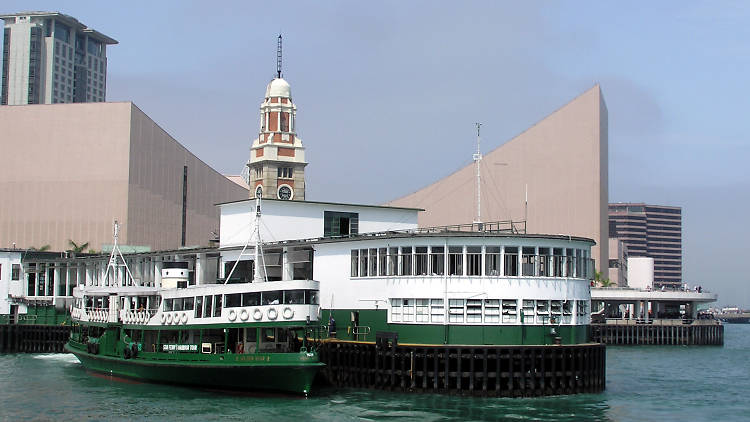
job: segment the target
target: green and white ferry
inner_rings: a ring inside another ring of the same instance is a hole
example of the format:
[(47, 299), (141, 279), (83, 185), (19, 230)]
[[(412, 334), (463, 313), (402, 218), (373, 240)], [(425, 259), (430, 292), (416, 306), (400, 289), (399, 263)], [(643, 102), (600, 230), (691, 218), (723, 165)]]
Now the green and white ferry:
[[(271, 282), (261, 265), (250, 276), (239, 269), (235, 278), (231, 271), (224, 280), (200, 285), (190, 285), (190, 262), (163, 262), (158, 286), (138, 282), (131, 273), (126, 260), (117, 247), (117, 225), (115, 225), (115, 242), (106, 271), (97, 283), (76, 287), (73, 292), (72, 316), (74, 327), (65, 349), (76, 356), (89, 371), (152, 382), (182, 384), (216, 389), (277, 391), (308, 395), (316, 374), (321, 367), (317, 352), (309, 342), (318, 318), (319, 283), (308, 279), (275, 279)], [(254, 248), (254, 262), (263, 259), (259, 240)], [(239, 261), (232, 266), (232, 270), (238, 270)]]

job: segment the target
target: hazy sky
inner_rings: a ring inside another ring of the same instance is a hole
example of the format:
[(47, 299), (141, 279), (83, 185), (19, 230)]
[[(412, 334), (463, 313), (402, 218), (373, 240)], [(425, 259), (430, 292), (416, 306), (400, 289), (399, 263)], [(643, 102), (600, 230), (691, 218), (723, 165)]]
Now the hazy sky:
[(298, 131), (307, 149), (307, 199), (378, 204), (408, 194), (470, 163), (475, 143), (474, 122), (482, 122), (483, 151), (494, 149), (598, 82), (609, 110), (610, 201), (641, 201), (683, 207), (684, 280), (721, 294), (719, 303), (750, 307), (750, 278), (744, 264), (748, 259), (750, 192), (750, 144), (747, 140), (750, 62), (750, 2), (540, 2), (349, 2), (29, 1), (3, 0), (0, 13), (43, 9), (64, 12), (121, 43), (108, 49), (108, 101), (132, 101), (188, 149), (220, 172), (238, 174), (248, 158), (250, 142), (258, 133), (258, 111), (267, 82), (274, 76), (277, 33), (284, 33), (284, 76), (292, 86), (293, 98), (298, 107)]

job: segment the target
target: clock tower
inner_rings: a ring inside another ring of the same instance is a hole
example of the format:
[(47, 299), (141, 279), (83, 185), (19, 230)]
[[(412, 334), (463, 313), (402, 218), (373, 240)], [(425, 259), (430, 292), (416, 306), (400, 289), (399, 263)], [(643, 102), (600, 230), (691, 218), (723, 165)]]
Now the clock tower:
[(277, 71), (276, 76), (267, 86), (264, 100), (260, 108), (260, 125), (259, 134), (252, 144), (248, 164), (248, 181), (251, 199), (256, 197), (289, 200), (305, 200), (305, 184), (304, 171), (306, 164), (304, 147), (301, 140), (296, 134), (296, 106), (292, 101), (290, 84), (282, 78), (281, 65), (281, 36), (278, 36)]

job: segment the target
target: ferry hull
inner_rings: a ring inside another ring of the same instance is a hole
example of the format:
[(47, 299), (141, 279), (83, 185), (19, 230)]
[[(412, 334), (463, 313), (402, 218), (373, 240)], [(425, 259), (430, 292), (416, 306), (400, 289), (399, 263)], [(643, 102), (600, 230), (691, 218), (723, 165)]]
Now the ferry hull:
[(209, 362), (157, 361), (134, 359), (125, 359), (108, 356), (91, 354), (66, 344), (65, 350), (75, 355), (87, 370), (120, 377), (124, 377), (148, 382), (173, 384), (230, 390), (257, 391), (272, 391), (306, 395), (310, 392), (315, 375), (324, 364), (319, 362), (297, 363), (281, 363), (277, 364), (253, 361), (254, 355), (236, 355), (228, 357), (220, 364)]

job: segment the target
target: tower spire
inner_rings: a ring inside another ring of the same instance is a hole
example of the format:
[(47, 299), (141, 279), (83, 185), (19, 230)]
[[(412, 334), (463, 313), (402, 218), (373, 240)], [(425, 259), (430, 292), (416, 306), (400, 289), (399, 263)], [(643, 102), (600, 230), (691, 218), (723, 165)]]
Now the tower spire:
[(277, 42), (277, 78), (281, 78), (282, 76), (282, 36), (283, 35), (279, 34)]

